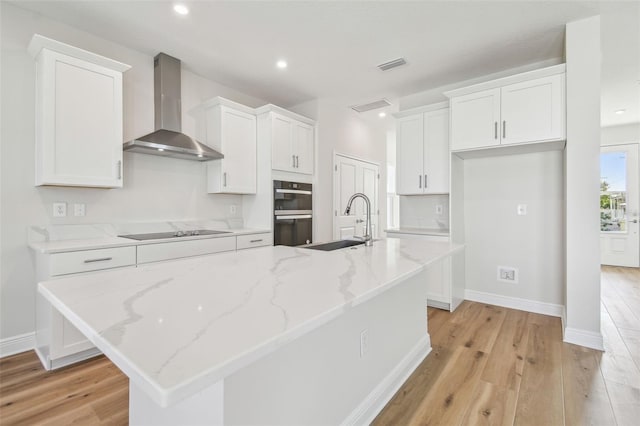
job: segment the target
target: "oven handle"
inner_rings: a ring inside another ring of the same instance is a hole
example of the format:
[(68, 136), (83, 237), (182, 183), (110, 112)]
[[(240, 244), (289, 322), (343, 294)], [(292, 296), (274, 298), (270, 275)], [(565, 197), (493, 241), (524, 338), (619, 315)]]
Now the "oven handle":
[(306, 215), (283, 215), (275, 216), (276, 221), (277, 220), (294, 219), (311, 219), (312, 217), (311, 213)]
[(274, 213), (275, 216), (284, 215), (308, 215), (312, 214), (312, 210), (275, 210)]
[(281, 189), (279, 188), (274, 190), (276, 191), (274, 192), (278, 193), (293, 194), (297, 194), (312, 195), (312, 192), (307, 190), (303, 190), (285, 189)]

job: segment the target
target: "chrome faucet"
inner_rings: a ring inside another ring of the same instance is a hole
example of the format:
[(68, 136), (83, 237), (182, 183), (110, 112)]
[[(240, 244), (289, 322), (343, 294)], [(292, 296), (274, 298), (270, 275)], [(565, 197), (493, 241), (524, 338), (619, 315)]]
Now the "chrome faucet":
[(361, 193), (355, 193), (349, 198), (344, 214), (349, 215), (353, 201), (357, 198), (363, 198), (366, 204), (367, 216), (365, 234), (363, 238), (366, 246), (372, 246), (373, 242), (372, 236), (371, 221), (371, 211), (370, 200), (365, 194)]

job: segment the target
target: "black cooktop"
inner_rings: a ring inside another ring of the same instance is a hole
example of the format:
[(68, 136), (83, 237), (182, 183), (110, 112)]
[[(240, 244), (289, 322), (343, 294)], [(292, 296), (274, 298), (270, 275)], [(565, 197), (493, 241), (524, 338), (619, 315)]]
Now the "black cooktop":
[(163, 232), (155, 233), (139, 234), (123, 235), (119, 235), (119, 237), (127, 238), (140, 241), (145, 240), (163, 239), (172, 238), (178, 238), (192, 236), (206, 235), (225, 234), (231, 232), (225, 231), (221, 231), (201, 229), (202, 230), (189, 230), (181, 231)]

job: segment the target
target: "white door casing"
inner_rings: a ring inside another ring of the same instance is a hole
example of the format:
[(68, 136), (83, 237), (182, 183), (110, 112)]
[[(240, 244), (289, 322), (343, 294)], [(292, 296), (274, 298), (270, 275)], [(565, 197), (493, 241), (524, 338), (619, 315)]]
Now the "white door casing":
[(379, 212), (378, 196), (379, 182), (379, 165), (374, 163), (334, 153), (334, 195), (333, 207), (334, 213), (333, 220), (333, 239), (344, 239), (356, 236), (362, 237), (365, 233), (366, 219), (366, 209), (364, 200), (360, 198), (355, 200), (350, 215), (344, 215), (348, 200), (354, 193), (362, 192), (370, 199), (371, 209), (372, 238), (377, 238), (378, 234)]

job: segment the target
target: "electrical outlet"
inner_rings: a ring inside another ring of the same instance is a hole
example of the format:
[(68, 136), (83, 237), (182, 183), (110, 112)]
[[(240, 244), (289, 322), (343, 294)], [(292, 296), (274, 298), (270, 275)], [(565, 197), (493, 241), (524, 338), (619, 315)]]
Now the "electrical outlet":
[(443, 213), (443, 205), (436, 205), (436, 214), (438, 215), (442, 215)]
[(55, 202), (57, 203), (53, 203), (53, 217), (65, 217), (67, 214), (67, 204), (63, 202)]
[(364, 357), (368, 350), (369, 343), (368, 330), (369, 329), (366, 329), (361, 332), (360, 337), (360, 358)]
[(527, 215), (527, 205), (525, 204), (518, 204), (517, 207), (517, 215), (523, 215), (521, 216)]
[(79, 204), (74, 204), (74, 216), (79, 217), (85, 216), (85, 204), (81, 203)]
[(236, 214), (237, 212), (237, 206), (234, 204), (233, 204), (229, 206), (229, 213), (232, 214)]
[(518, 269), (513, 267), (503, 266), (497, 266), (497, 280), (499, 281), (511, 283), (518, 283), (519, 279)]

